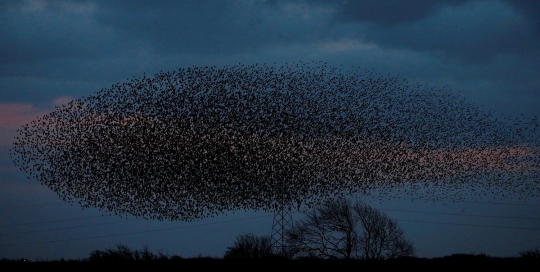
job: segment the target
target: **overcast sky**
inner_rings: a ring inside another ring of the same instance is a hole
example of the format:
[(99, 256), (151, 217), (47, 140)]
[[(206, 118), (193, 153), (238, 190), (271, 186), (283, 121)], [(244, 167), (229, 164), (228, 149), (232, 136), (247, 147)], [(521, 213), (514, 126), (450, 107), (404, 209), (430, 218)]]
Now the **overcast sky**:
[[(411, 0), (407, 1), (387, 0), (341, 1), (337, 0), (199, 1), (0, 0), (0, 161), (0, 258), (20, 258), (43, 259), (88, 257), (90, 251), (124, 243), (136, 249), (148, 244), (149, 248), (188, 257), (200, 254), (221, 257), (236, 236), (245, 232), (253, 232), (259, 235), (269, 234), (273, 214), (250, 212), (208, 219), (192, 223), (174, 222), (123, 221), (118, 217), (93, 218), (101, 212), (63, 203), (48, 189), (15, 168), (8, 154), (19, 127), (71, 100), (92, 94), (115, 83), (135, 77), (192, 66), (323, 61), (333, 65), (353, 66), (457, 92), (480, 108), (511, 116), (530, 118), (540, 115), (540, 16), (540, 2), (533, 0)], [(414, 202), (404, 199), (370, 203), (397, 219), (421, 257), (435, 257), (458, 253), (484, 253), (497, 256), (513, 256), (519, 251), (540, 246), (540, 197), (524, 202), (517, 197), (502, 204), (489, 203), (489, 198), (457, 203)]]

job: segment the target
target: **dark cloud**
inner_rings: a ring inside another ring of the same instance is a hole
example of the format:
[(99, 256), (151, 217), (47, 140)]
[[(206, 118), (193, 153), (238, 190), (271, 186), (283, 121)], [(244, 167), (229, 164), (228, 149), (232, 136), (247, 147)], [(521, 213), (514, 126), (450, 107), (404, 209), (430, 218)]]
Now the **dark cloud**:
[(19, 2), (7, 4), (0, 10), (0, 34), (2, 38), (0, 42), (0, 64), (11, 64), (19, 62), (39, 61), (45, 59), (68, 58), (93, 58), (113, 53), (119, 50), (113, 46), (117, 38), (111, 30), (94, 24), (89, 10), (85, 10), (81, 5), (79, 11), (73, 6), (60, 6), (61, 1), (54, 2), (50, 5), (29, 4), (27, 7), (22, 5), (23, 1)]
[(331, 38), (339, 38), (339, 33), (328, 30), (330, 26), (322, 21), (316, 10), (300, 8), (284, 10), (282, 6), (258, 1), (69, 1), (52, 1), (26, 2), (11, 1), (1, 10), (0, 33), (5, 38), (0, 41), (1, 54), (0, 59), (4, 63), (26, 62), (44, 59), (67, 58), (106, 58), (113, 55), (152, 50), (157, 54), (168, 55), (201, 55), (234, 54), (246, 52), (253, 53), (262, 50), (295, 44), (309, 44)]
[[(538, 32), (539, 19), (534, 16), (540, 9), (537, 1), (485, 1), (481, 0), (439, 1), (333, 1), (327, 0), (207, 1), (69, 1), (57, 0), (53, 1), (3, 1), (0, 7), (0, 45), (0, 77), (10, 77), (3, 82), (13, 82), (18, 77), (70, 78), (81, 82), (98, 78), (112, 80), (146, 72), (153, 73), (163, 69), (174, 69), (184, 63), (203, 65), (272, 60), (288, 61), (292, 58), (328, 59), (327, 54), (343, 50), (343, 60), (359, 59), (362, 46), (380, 48), (382, 53), (377, 57), (370, 57), (373, 65), (378, 65), (382, 56), (395, 55), (396, 60), (382, 69), (397, 65), (404, 52), (411, 52), (447, 63), (461, 67), (476, 65), (499, 65), (501, 70), (513, 75), (518, 62), (531, 71), (538, 70), (540, 43)], [(520, 82), (520, 86), (536, 86), (527, 82)], [(511, 65), (497, 59), (512, 59)], [(504, 73), (497, 72), (498, 78)]]
[(344, 0), (340, 1), (326, 0), (317, 0), (318, 3), (335, 6), (336, 12), (335, 16), (337, 20), (350, 21), (369, 22), (382, 27), (394, 26), (403, 23), (412, 23), (427, 18), (440, 9), (446, 6), (459, 6), (471, 0), (433, 0), (429, 1), (421, 0), (410, 0), (406, 1), (398, 0), (373, 0), (351, 1)]
[(143, 40), (160, 51), (168, 53), (184, 53), (227, 54), (250, 51), (297, 42), (303, 42), (320, 39), (319, 35), (313, 35), (314, 30), (310, 26), (313, 22), (308, 19), (304, 20), (294, 12), (286, 13), (282, 12), (276, 7), (263, 2), (253, 1), (142, 1), (120, 2), (102, 1), (99, 5), (98, 21), (119, 31), (134, 40)]
[(535, 30), (540, 35), (540, 1), (528, 0), (506, 0), (506, 3), (515, 8), (519, 12), (524, 15)]
[(307, 1), (303, 0), (289, 1), (272, 0), (264, 1), (82, 1), (45, 1), (46, 5), (30, 9), (17, 1), (8, 1), (2, 9), (0, 33), (7, 38), (0, 41), (1, 62), (10, 63), (59, 58), (105, 58), (120, 54), (132, 55), (141, 50), (150, 50), (159, 55), (230, 55), (246, 53), (254, 54), (258, 52), (301, 44), (307, 47), (317, 44), (347, 40), (371, 43), (386, 49), (402, 49), (426, 53), (471, 63), (488, 63), (503, 53), (524, 56), (527, 60), (540, 46), (540, 20), (533, 15), (540, 9), (535, 1), (508, 1), (456, 0), (423, 1), (419, 0), (403, 1), (394, 0), (336, 1), (325, 0)]
[(399, 48), (427, 52), (468, 62), (477, 63), (484, 63), (492, 61), (500, 55), (513, 55), (524, 56), (539, 49), (539, 39), (534, 34), (530, 26), (519, 16), (513, 13), (505, 6), (501, 4), (496, 5), (484, 2), (482, 3), (473, 3), (458, 9), (446, 10), (433, 17), (417, 22), (406, 25), (401, 25), (386, 29), (382, 31), (376, 28), (363, 27), (363, 32), (366, 38), (374, 41), (384, 47), (393, 48)]
[(419, 0), (407, 1), (390, 0), (384, 1), (371, 0), (357, 1), (341, 1), (317, 0), (315, 5), (322, 5), (333, 10), (333, 16), (332, 23), (338, 27), (345, 25), (353, 26), (355, 30), (351, 32), (353, 37), (389, 49), (403, 49), (421, 52), (425, 52), (446, 58), (451, 58), (470, 63), (485, 63), (493, 61), (497, 56), (508, 54), (521, 56), (527, 59), (531, 58), (531, 53), (540, 49), (540, 19), (535, 15), (540, 13), (540, 2), (534, 1), (500, 1), (464, 0), (454, 1), (450, 0), (430, 1), (423, 1)]

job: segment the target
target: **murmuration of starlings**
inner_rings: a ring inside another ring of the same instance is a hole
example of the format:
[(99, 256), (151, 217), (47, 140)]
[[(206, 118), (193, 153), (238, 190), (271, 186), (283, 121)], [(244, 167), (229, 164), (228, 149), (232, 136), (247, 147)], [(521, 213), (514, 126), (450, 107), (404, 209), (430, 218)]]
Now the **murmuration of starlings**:
[(393, 193), (438, 198), (459, 198), (466, 192), (484, 195), (531, 197), (539, 195), (540, 152), (537, 120), (518, 120), (484, 111), (451, 92), (356, 68), (333, 67), (323, 62), (296, 62), (280, 65), (255, 64), (249, 65), (189, 67), (170, 72), (161, 72), (152, 77), (136, 77), (67, 103), (21, 127), (10, 154), (15, 164), (31, 178), (50, 188), (65, 201), (122, 215), (130, 215), (149, 219), (190, 221), (238, 210), (254, 210), (275, 211), (284, 207), (309, 208), (337, 196)]

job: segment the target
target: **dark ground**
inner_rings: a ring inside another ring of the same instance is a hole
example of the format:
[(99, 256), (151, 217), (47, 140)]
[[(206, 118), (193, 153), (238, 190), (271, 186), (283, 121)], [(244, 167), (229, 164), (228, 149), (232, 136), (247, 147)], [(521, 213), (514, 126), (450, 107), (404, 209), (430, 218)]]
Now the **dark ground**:
[(176, 269), (218, 269), (253, 270), (286, 269), (301, 270), (312, 269), (316, 271), (323, 269), (332, 269), (349, 268), (367, 271), (386, 268), (412, 270), (453, 269), (468, 269), (475, 268), (484, 269), (488, 268), (505, 269), (511, 269), (515, 271), (527, 270), (540, 271), (540, 258), (499, 258), (482, 255), (454, 254), (450, 256), (429, 259), (423, 258), (409, 258), (379, 261), (355, 260), (322, 260), (306, 259), (294, 260), (272, 259), (261, 259), (257, 260), (251, 259), (235, 260), (211, 258), (198, 258), (166, 260), (138, 261), (114, 261), (102, 262), (79, 260), (39, 261), (34, 262), (19, 260), (0, 260), (0, 268), (13, 266), (31, 268), (59, 267), (74, 268), (82, 268), (119, 266), (123, 268), (132, 267), (136, 269)]

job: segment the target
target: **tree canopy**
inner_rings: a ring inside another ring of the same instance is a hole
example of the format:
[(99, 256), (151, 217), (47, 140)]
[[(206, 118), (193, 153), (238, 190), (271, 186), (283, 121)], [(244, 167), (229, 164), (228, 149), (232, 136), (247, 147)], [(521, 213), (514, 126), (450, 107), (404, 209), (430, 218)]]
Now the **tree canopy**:
[(415, 246), (405, 238), (404, 231), (398, 226), (397, 222), (378, 210), (360, 201), (353, 202), (348, 199), (332, 199), (305, 213), (306, 217), (298, 222), (287, 232), (288, 248), (289, 253), (297, 258), (302, 257), (329, 259), (350, 259), (381, 260), (415, 256)]

